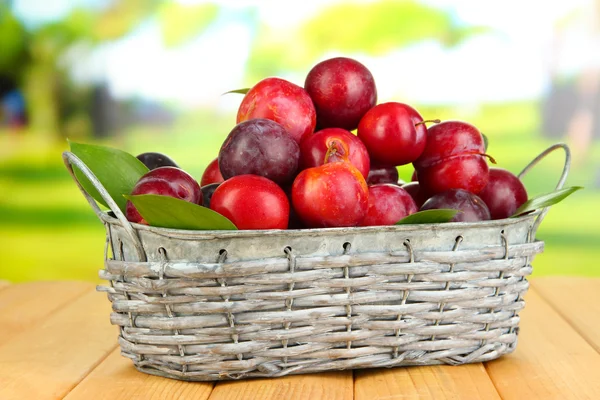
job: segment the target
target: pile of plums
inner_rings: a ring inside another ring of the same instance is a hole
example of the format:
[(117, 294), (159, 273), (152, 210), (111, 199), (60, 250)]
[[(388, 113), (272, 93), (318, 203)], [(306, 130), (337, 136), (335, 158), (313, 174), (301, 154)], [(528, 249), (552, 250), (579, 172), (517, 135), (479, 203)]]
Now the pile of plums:
[[(397, 102), (377, 103), (377, 92), (373, 75), (362, 63), (348, 57), (336, 57), (318, 63), (308, 72), (303, 87), (277, 77), (263, 79), (247, 91), (239, 107), (235, 125), (224, 141), (217, 155), (204, 171), (199, 184), (168, 157), (159, 153), (145, 153), (137, 156), (150, 170), (136, 185), (132, 194), (157, 194), (175, 197), (208, 207), (230, 219), (240, 229), (288, 229), (392, 225), (404, 217), (420, 210), (448, 208), (459, 210), (452, 221), (478, 221), (510, 217), (527, 199), (526, 190), (518, 178), (507, 170), (487, 166), (494, 159), (487, 155), (483, 136), (474, 125), (461, 121), (424, 120), (417, 110), (408, 104)], [(411, 183), (399, 181), (397, 167), (412, 163), (415, 170)], [(127, 204), (127, 217), (131, 222), (145, 223), (132, 204)]]

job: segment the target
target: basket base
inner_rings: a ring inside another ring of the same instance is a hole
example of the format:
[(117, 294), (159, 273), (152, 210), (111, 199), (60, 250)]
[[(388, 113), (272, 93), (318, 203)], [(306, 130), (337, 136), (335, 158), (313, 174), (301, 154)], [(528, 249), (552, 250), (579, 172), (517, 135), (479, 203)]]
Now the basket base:
[[(497, 343), (483, 345), (465, 357), (457, 356), (442, 358), (431, 358), (434, 352), (414, 351), (408, 351), (395, 358), (388, 355), (371, 356), (354, 359), (321, 361), (310, 364), (303, 364), (282, 368), (274, 363), (263, 364), (253, 369), (240, 372), (214, 371), (200, 370), (184, 371), (177, 369), (172, 369), (165, 365), (156, 365), (150, 359), (142, 360), (132, 360), (136, 369), (143, 373), (177, 380), (194, 382), (223, 381), (260, 378), (275, 378), (292, 375), (362, 369), (410, 367), (415, 366), (446, 365), (458, 366), (466, 364), (490, 361), (511, 353), (516, 349), (516, 341), (509, 345)], [(122, 354), (131, 360), (132, 354)]]

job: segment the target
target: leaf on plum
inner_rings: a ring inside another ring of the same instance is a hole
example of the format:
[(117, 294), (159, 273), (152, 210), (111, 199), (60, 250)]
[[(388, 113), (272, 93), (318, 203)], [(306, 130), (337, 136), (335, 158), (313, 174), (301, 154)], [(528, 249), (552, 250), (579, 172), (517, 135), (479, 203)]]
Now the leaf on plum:
[(396, 223), (396, 225), (413, 224), (443, 223), (448, 222), (460, 211), (453, 209), (431, 209), (416, 212), (405, 217)]
[(481, 134), (483, 138), (484, 147), (484, 151), (487, 151), (489, 143), (488, 137), (485, 134), (481, 133)]
[(168, 196), (147, 194), (145, 195), (125, 195), (124, 198), (131, 201), (145, 221), (152, 226), (176, 229), (199, 230), (237, 230), (236, 226), (228, 219), (222, 215), (208, 208), (180, 199)]
[[(124, 151), (108, 147), (97, 145), (77, 143), (69, 141), (71, 152), (75, 154), (92, 172), (104, 187), (123, 213), (125, 212), (126, 201), (122, 195), (131, 193), (136, 183), (143, 175), (149, 171), (147, 167), (138, 159), (134, 156)], [(106, 202), (99, 193), (86, 176), (85, 176), (76, 166), (72, 166), (76, 177), (88, 194), (94, 198), (97, 202), (109, 208)]]
[(517, 217), (526, 213), (533, 211), (556, 204), (563, 200), (570, 195), (575, 192), (584, 188), (580, 186), (574, 186), (570, 187), (561, 189), (534, 197), (528, 200), (518, 208), (512, 216), (513, 217)]
[(251, 89), (249, 88), (243, 88), (241, 89), (237, 89), (228, 91), (224, 93), (223, 94), (223, 95), (233, 93), (241, 94), (245, 94)]

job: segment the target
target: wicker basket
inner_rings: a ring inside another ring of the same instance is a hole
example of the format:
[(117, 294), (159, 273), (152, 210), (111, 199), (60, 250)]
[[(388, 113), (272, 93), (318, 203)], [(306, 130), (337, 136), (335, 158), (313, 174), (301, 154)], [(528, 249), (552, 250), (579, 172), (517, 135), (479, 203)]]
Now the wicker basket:
[[(524, 306), (523, 295), (527, 290), (532, 258), (543, 250), (543, 242), (535, 240), (535, 233), (548, 209), (517, 218), (473, 223), (454, 223), (379, 227), (256, 231), (185, 231), (130, 224), (88, 168), (72, 153), (64, 152), (65, 163), (70, 173), (74, 164), (91, 180), (112, 209), (112, 213), (101, 211), (93, 199), (78, 185), (107, 229), (105, 269), (99, 275), (111, 284), (97, 289), (107, 293), (112, 306), (111, 322), (120, 327), (119, 343), (122, 355), (131, 359), (137, 369), (143, 372), (181, 380), (204, 381), (259, 377), (271, 377), (330, 370), (441, 364), (459, 364), (492, 360), (516, 349), (520, 311)], [(569, 148), (559, 143), (545, 151), (526, 167), (522, 175), (550, 152), (561, 147), (566, 153), (565, 166), (557, 187), (564, 185), (570, 164)]]

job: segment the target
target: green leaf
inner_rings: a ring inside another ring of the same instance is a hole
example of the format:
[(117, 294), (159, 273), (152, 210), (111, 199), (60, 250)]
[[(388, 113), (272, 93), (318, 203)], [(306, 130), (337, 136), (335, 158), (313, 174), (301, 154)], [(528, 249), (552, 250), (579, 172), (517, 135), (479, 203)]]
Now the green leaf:
[[(126, 201), (123, 195), (130, 194), (138, 180), (149, 170), (142, 162), (132, 155), (121, 150), (97, 145), (85, 144), (69, 142), (71, 151), (73, 153), (82, 160), (98, 179), (122, 211), (125, 212)], [(74, 166), (74, 171), (77, 178), (88, 194), (101, 204), (108, 207), (107, 203), (103, 199), (88, 179), (78, 168)]]
[(558, 203), (573, 193), (584, 188), (580, 186), (575, 186), (554, 191), (550, 193), (540, 195), (530, 199), (520, 206), (513, 215), (512, 217), (516, 217), (525, 213), (533, 211), (556, 204)]
[(202, 230), (237, 230), (236, 226), (228, 219), (222, 215), (208, 208), (183, 200), (167, 196), (146, 194), (148, 195), (125, 195), (124, 198), (131, 201), (147, 223), (152, 226), (177, 229)]
[(460, 211), (453, 209), (431, 209), (417, 212), (409, 215), (405, 217), (396, 223), (396, 225), (411, 224), (443, 223), (448, 222)]
[(223, 95), (232, 93), (245, 94), (251, 89), (249, 88), (241, 88), (243, 89), (238, 89), (225, 92)]
[(484, 151), (486, 151), (486, 153), (488, 148), (489, 142), (488, 138), (485, 134), (481, 133), (482, 137), (483, 137), (484, 147)]

